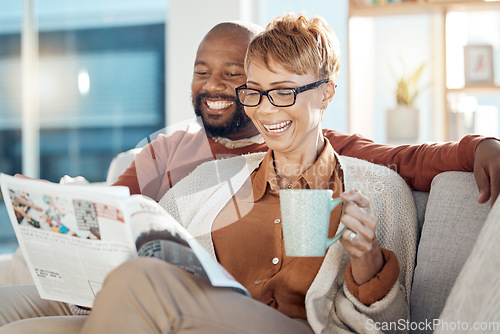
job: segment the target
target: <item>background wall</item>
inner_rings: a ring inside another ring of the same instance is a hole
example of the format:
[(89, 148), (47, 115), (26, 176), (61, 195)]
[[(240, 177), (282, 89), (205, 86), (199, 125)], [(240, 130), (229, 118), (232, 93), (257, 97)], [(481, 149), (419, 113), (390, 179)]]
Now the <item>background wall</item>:
[[(414, 15), (413, 16), (391, 17), (376, 21), (374, 25), (374, 43), (376, 47), (374, 51), (375, 71), (370, 86), (375, 88), (374, 109), (374, 118), (372, 124), (374, 134), (372, 138), (378, 142), (386, 142), (386, 110), (397, 106), (395, 95), (397, 80), (401, 75), (414, 72), (420, 64), (426, 64), (421, 79), (421, 93), (415, 102), (420, 112), (419, 142), (429, 141), (431, 137), (431, 130), (430, 113), (432, 108), (430, 94), (431, 90), (432, 56), (429, 46), (432, 34), (430, 17)], [(403, 29), (394, 32), (395, 26), (405, 27)]]
[(239, 20), (244, 17), (250, 20), (254, 19), (252, 13), (244, 12), (243, 8), (252, 12), (251, 2), (242, 0), (213, 0), (209, 1), (199, 0), (194, 0), (187, 2), (183, 0), (170, 0), (170, 7), (167, 18), (166, 53), (166, 118), (167, 126), (194, 117), (191, 99), (191, 82), (195, 57), (198, 46), (206, 33), (216, 24), (223, 21)]
[[(358, 132), (378, 142), (386, 142), (386, 110), (396, 107), (396, 90), (398, 78), (413, 72), (422, 64), (426, 64), (420, 81), (421, 93), (415, 103), (420, 111), (420, 125), (419, 141), (428, 141), (432, 137), (431, 116), (432, 102), (430, 98), (433, 68), (431, 49), (429, 46), (431, 42), (431, 19), (426, 16), (415, 15), (411, 16), (398, 16), (378, 17), (377, 19), (360, 17), (352, 19), (350, 23), (350, 50), (351, 54), (350, 99), (351, 103), (350, 118), (351, 131)], [(434, 73), (439, 74), (440, 70)]]

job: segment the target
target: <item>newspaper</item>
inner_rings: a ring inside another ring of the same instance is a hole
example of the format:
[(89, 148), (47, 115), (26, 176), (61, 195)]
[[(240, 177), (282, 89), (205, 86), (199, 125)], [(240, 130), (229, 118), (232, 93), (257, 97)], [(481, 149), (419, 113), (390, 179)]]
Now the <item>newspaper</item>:
[(92, 308), (95, 296), (100, 289), (107, 274), (120, 264), (138, 255), (137, 246), (141, 247), (140, 256), (155, 256), (180, 267), (198, 276), (206, 278), (215, 286), (229, 287), (249, 296), (248, 291), (239, 283), (170, 215), (154, 201), (141, 195), (130, 195), (127, 187), (104, 187), (84, 185), (61, 185), (38, 180), (22, 179), (3, 174), (0, 177), (2, 194), (21, 249), (40, 295), (44, 299), (55, 300)]

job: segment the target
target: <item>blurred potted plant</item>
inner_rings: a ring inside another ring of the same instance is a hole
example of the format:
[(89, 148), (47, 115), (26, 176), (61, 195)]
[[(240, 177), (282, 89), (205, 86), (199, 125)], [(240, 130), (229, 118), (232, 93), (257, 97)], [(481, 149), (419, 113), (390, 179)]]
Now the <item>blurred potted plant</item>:
[(386, 115), (387, 123), (387, 140), (394, 142), (414, 142), (417, 140), (419, 131), (419, 110), (414, 105), (415, 101), (421, 92), (419, 82), (426, 64), (422, 64), (414, 71), (399, 78), (397, 82), (396, 93), (396, 100), (397, 104), (396, 108), (388, 110)]

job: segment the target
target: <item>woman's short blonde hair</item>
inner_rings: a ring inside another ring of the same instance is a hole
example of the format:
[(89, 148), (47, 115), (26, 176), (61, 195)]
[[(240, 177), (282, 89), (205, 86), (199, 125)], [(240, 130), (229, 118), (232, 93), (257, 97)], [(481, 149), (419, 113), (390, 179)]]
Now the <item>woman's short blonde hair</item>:
[(336, 34), (324, 19), (318, 16), (310, 19), (303, 14), (286, 14), (276, 18), (259, 34), (250, 42), (245, 59), (245, 70), (247, 71), (250, 63), (264, 64), (271, 71), (270, 63), (275, 62), (281, 65), (289, 72), (301, 75), (310, 72), (317, 75), (320, 80), (326, 79), (336, 82), (340, 65), (340, 51), (339, 44)]

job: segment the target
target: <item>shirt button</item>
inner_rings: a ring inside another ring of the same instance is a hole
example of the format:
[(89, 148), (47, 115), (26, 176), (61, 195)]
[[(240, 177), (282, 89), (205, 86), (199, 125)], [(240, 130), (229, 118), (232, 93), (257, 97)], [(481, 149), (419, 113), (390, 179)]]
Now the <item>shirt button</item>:
[(258, 280), (253, 283), (256, 285), (257, 285), (261, 283), (261, 280)]
[(272, 263), (276, 265), (277, 264), (279, 263), (279, 259), (276, 257), (272, 259)]
[(279, 224), (281, 221), (281, 219), (277, 218), (279, 219), (275, 219), (274, 222), (275, 224)]

